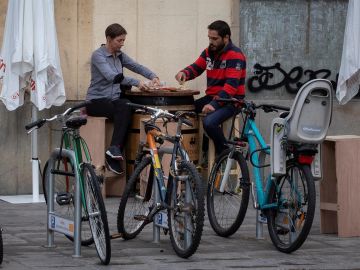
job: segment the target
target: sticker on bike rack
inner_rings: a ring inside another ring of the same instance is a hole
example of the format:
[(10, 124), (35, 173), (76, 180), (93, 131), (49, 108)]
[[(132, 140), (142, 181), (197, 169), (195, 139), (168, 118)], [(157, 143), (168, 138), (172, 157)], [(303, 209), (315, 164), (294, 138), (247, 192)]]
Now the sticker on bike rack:
[(48, 224), (48, 228), (51, 230), (68, 235), (69, 236), (73, 236), (74, 234), (74, 221), (66, 219), (62, 217), (58, 216), (54, 214), (49, 214), (48, 219), (49, 217)]
[(155, 220), (155, 225), (156, 225), (163, 228), (168, 229), (168, 216), (166, 210), (163, 210), (159, 212), (155, 215), (154, 222)]

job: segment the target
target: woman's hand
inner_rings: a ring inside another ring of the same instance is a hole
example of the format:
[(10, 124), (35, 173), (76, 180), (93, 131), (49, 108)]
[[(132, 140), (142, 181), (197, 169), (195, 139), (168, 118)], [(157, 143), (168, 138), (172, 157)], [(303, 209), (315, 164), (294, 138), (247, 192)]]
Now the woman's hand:
[(157, 77), (156, 77), (151, 80), (153, 81), (151, 81), (153, 86), (161, 86), (161, 83), (159, 78)]
[(138, 86), (139, 90), (144, 91), (148, 91), (150, 88), (145, 82), (141, 81), (140, 82)]

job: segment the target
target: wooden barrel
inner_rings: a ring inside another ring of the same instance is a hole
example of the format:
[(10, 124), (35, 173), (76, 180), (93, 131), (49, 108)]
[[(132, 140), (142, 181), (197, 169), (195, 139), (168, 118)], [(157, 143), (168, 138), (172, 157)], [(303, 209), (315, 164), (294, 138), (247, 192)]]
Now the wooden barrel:
[[(153, 106), (167, 110), (172, 113), (178, 111), (194, 111), (194, 97), (192, 96), (199, 94), (199, 91), (193, 90), (165, 91), (163, 90), (157, 90), (149, 92), (132, 91), (127, 93), (127, 97), (131, 102), (139, 104)], [(140, 141), (145, 142), (146, 138), (142, 123), (148, 119), (149, 119), (149, 115), (134, 113), (132, 117), (132, 123), (129, 130), (126, 148), (126, 159), (127, 169), (126, 167), (128, 178), (133, 171), (134, 162)], [(193, 127), (187, 127), (183, 126), (182, 131), (184, 146), (188, 153), (190, 158), (194, 163), (198, 163), (199, 156), (198, 119), (194, 118), (193, 120)], [(176, 131), (176, 123), (170, 123), (167, 125), (169, 134), (173, 135)], [(164, 131), (166, 130), (162, 125), (162, 120), (158, 119), (158, 126)], [(163, 162), (163, 167), (169, 166)]]

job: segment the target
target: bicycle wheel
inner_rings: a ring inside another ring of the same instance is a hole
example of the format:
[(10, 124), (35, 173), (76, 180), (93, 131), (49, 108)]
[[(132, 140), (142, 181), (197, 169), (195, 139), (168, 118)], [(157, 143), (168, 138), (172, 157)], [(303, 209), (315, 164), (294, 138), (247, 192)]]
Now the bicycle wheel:
[(98, 180), (94, 170), (91, 164), (84, 163), (82, 169), (82, 174), (84, 182), (84, 191), (87, 211), (91, 230), (98, 255), (102, 264), (106, 265), (109, 264), (111, 255), (110, 237), (107, 216), (105, 205), (102, 197), (100, 189)]
[(305, 241), (310, 231), (314, 217), (316, 198), (314, 181), (311, 172), (310, 166), (293, 163), (287, 166), (287, 174), (276, 179), (276, 185), (273, 185), (269, 193), (270, 203), (277, 203), (278, 207), (268, 210), (267, 220), (270, 237), (273, 243), (278, 250), (286, 253), (290, 253), (298, 249)]
[[(54, 212), (67, 219), (74, 220), (74, 205), (75, 183), (75, 177), (56, 174), (54, 174)], [(82, 246), (89, 246), (94, 242), (93, 239), (88, 220), (88, 219), (82, 205), (81, 242)], [(59, 165), (61, 165), (57, 169), (58, 161), (55, 162), (55, 167), (54, 169), (69, 173), (74, 173), (73, 167), (70, 161), (66, 158), (62, 158)], [(50, 176), (50, 172), (48, 169), (48, 160), (45, 165), (42, 180), (44, 197), (47, 204), (48, 180)], [(64, 235), (69, 239), (73, 242), (73, 236)], [(63, 200), (57, 200), (57, 196), (62, 196)]]
[(244, 219), (248, 206), (250, 189), (249, 188), (249, 174), (247, 165), (244, 158), (240, 152), (234, 152), (234, 160), (228, 176), (228, 180), (224, 187), (224, 192), (219, 191), (224, 178), (225, 170), (228, 160), (228, 156), (231, 150), (229, 149), (221, 153), (216, 159), (211, 171), (208, 184), (207, 197), (207, 210), (210, 223), (215, 232), (220, 236), (227, 237), (235, 233), (241, 225)]
[(2, 232), (2, 228), (0, 228), (0, 264), (2, 264), (3, 260), (3, 245)]
[[(152, 197), (152, 184), (153, 176), (152, 160), (150, 156), (144, 156), (141, 161), (136, 167), (127, 184), (119, 206), (117, 220), (118, 232), (122, 234), (123, 238), (127, 240), (135, 238), (149, 221), (147, 220), (147, 216), (151, 210), (154, 204), (154, 201)], [(143, 188), (143, 186), (150, 187), (148, 188)]]
[(173, 248), (178, 256), (183, 258), (187, 258), (194, 254), (198, 247), (201, 239), (203, 228), (205, 207), (203, 185), (202, 181), (194, 165), (187, 161), (181, 161), (178, 165), (178, 169), (175, 173), (174, 186), (170, 184), (170, 207), (168, 211), (170, 237)]

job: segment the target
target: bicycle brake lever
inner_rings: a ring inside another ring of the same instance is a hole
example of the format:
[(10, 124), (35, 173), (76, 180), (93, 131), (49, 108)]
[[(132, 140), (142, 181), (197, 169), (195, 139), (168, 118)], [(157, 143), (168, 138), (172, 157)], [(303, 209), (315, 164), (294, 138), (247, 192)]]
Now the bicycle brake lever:
[(29, 134), (35, 130), (36, 128), (37, 130), (37, 126), (34, 127), (27, 131), (27, 134)]

